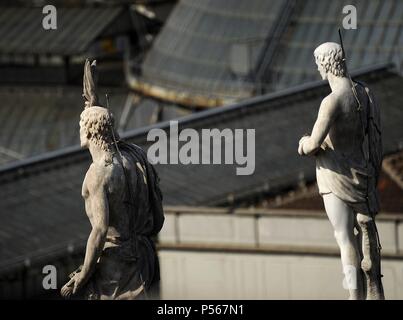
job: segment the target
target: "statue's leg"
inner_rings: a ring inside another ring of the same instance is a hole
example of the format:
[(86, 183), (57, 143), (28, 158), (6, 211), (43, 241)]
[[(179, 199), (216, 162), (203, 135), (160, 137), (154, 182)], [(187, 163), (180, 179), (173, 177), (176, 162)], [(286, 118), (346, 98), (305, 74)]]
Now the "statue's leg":
[(334, 234), (341, 253), (341, 259), (343, 268), (343, 272), (345, 275), (345, 284), (346, 284), (350, 294), (350, 299), (358, 300), (364, 298), (364, 292), (363, 281), (361, 272), (359, 248), (354, 233), (354, 225), (355, 215), (351, 208), (335, 195), (331, 193), (323, 195), (326, 212), (334, 229)]
[(367, 300), (384, 300), (384, 293), (382, 284), (380, 267), (381, 265), (381, 260), (377, 232), (375, 222), (371, 215), (358, 213), (357, 216), (357, 221), (361, 230), (362, 238), (362, 248), (363, 258), (361, 263), (361, 267), (364, 272), (367, 291)]
[[(354, 221), (355, 225), (355, 233), (356, 243), (358, 247), (359, 257), (359, 261), (362, 261), (363, 259), (362, 244), (362, 232), (360, 227), (358, 224), (356, 217), (356, 213), (354, 213), (355, 215)], [(366, 296), (366, 287), (365, 276), (360, 264), (360, 267), (358, 271), (362, 280), (363, 298), (364, 300)]]

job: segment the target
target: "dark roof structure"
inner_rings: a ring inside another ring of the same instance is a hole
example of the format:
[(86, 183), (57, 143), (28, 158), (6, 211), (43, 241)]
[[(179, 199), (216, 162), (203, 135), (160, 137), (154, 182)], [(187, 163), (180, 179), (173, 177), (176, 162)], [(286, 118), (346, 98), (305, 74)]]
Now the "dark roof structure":
[(247, 1), (210, 0), (201, 2), (196, 0), (185, 0), (178, 3), (142, 64), (140, 72), (135, 73), (130, 82), (132, 88), (146, 95), (181, 104), (202, 107), (213, 107), (227, 104), (264, 92), (273, 92), (318, 79), (313, 53), (314, 49), (323, 42), (332, 41), (339, 42), (337, 31), (346, 16), (343, 12), (344, 5), (353, 5), (357, 8), (358, 22), (358, 29), (343, 30), (344, 41), (350, 71), (376, 64), (394, 61), (401, 66), (403, 53), (403, 2), (399, 0), (376, 1), (354, 0), (356, 1), (335, 0), (330, 2), (311, 0), (304, 1), (288, 0), (261, 1), (257, 0)]
[(42, 25), (42, 21), (45, 16), (42, 12), (42, 8), (20, 7), (2, 7), (0, 11), (0, 54), (51, 54), (64, 56), (83, 53), (89, 46), (100, 34), (122, 12), (122, 8), (117, 7), (99, 8), (57, 8), (57, 30), (45, 30)]
[(342, 13), (345, 5), (354, 5), (357, 10), (357, 21), (358, 29), (343, 30), (344, 44), (346, 50), (348, 67), (351, 71), (381, 63), (397, 60), (398, 64), (402, 64), (403, 48), (403, 2), (399, 0), (373, 1), (358, 0), (352, 1), (337, 0), (323, 1), (308, 0), (306, 1), (298, 1), (298, 6), (294, 11), (275, 51), (275, 57), (269, 67), (270, 78), (266, 86), (267, 91), (281, 90), (288, 87), (317, 79), (317, 70), (313, 56), (314, 49), (322, 43), (330, 41), (340, 43), (337, 29), (342, 27), (341, 23), (346, 15)]
[(242, 98), (250, 97), (257, 89), (256, 78), (257, 72), (267, 52), (269, 44), (281, 26), (285, 8), (290, 6), (290, 1), (282, 0), (265, 1), (257, 0), (243, 1), (209, 0), (205, 1), (189, 0), (183, 0), (177, 4), (147, 55), (141, 67), (141, 74), (137, 74), (132, 81), (132, 87), (149, 95), (158, 97), (168, 101), (191, 105), (206, 107), (221, 105)]
[[(3, 122), (0, 126), (0, 165), (23, 158), (78, 144), (78, 126), (79, 118), (84, 106), (84, 101), (82, 97), (82, 88), (75, 86), (0, 86), (0, 95), (1, 105), (0, 112), (0, 118)], [(108, 93), (111, 98), (111, 110), (117, 120), (119, 119), (128, 94), (127, 89), (99, 87), (101, 103), (105, 104), (104, 93)]]
[[(179, 122), (179, 129), (194, 128), (199, 132), (203, 128), (256, 129), (256, 163), (254, 175), (246, 176), (236, 176), (236, 165), (155, 165), (160, 176), (165, 205), (216, 205), (225, 204), (262, 194), (268, 194), (299, 183), (303, 180), (311, 181), (315, 178), (313, 159), (302, 158), (297, 155), (297, 146), (300, 136), (309, 131), (315, 120), (321, 99), (329, 92), (329, 86), (323, 82), (315, 82), (281, 92), (254, 98), (239, 104), (210, 110), (182, 118)], [(65, 248), (70, 244), (80, 242), (89, 229), (89, 224), (85, 216), (83, 202), (80, 195), (83, 178), (90, 162), (88, 151), (75, 146), (67, 149), (43, 155), (5, 166), (0, 169), (0, 185), (2, 192), (2, 200), (0, 204), (0, 218), (3, 222), (0, 228), (0, 269), (4, 271), (21, 263), (28, 257), (35, 257), (51, 252), (57, 247)], [(399, 94), (403, 83), (403, 79), (393, 71), (391, 65), (384, 65), (361, 71), (358, 78), (367, 82), (375, 93), (381, 103), (384, 143), (384, 150), (387, 154), (402, 147), (403, 97)], [(150, 128), (158, 128), (169, 131), (169, 123), (165, 122), (123, 134), (124, 138), (146, 149), (152, 144), (146, 140)]]
[[(78, 128), (79, 118), (83, 108), (82, 88), (77, 86), (0, 86), (0, 100), (2, 104), (0, 111), (0, 118), (2, 122), (0, 126), (0, 165), (48, 152), (79, 144), (79, 133)], [(191, 111), (171, 106), (167, 108), (147, 99), (139, 100), (125, 88), (109, 87), (99, 87), (100, 100), (102, 105), (106, 105), (104, 94), (108, 93), (110, 100), (110, 107), (120, 132), (142, 127), (160, 121), (178, 118), (189, 113)]]

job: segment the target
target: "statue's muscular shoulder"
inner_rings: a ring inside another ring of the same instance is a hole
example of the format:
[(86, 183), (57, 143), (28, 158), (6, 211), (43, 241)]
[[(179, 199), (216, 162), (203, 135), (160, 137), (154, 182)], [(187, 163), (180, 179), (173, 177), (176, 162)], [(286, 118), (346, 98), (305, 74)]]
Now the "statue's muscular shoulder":
[(324, 105), (328, 107), (329, 108), (334, 108), (338, 106), (340, 102), (341, 98), (341, 93), (339, 92), (331, 92), (330, 94), (325, 97), (322, 101), (322, 105)]
[(323, 119), (330, 119), (335, 120), (335, 119), (339, 113), (340, 107), (340, 97), (338, 93), (332, 92), (322, 100), (319, 111), (318, 118)]
[(92, 163), (89, 168), (85, 176), (83, 184), (82, 193), (83, 197), (86, 198), (90, 195), (92, 191), (96, 190), (98, 188), (104, 188), (106, 192), (111, 190), (115, 184), (114, 181), (116, 181), (116, 176), (120, 176), (121, 169), (118, 163), (113, 163), (106, 165), (102, 163)]

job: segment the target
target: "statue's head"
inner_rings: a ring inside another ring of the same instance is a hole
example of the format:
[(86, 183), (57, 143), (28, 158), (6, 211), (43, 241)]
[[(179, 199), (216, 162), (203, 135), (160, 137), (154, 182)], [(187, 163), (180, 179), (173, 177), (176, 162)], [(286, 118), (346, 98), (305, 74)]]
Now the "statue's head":
[(323, 80), (327, 79), (329, 73), (337, 77), (346, 77), (346, 69), (345, 62), (343, 58), (343, 54), (341, 46), (339, 44), (332, 42), (326, 42), (317, 47), (314, 52), (315, 61), (318, 67), (318, 70)]
[(105, 151), (110, 151), (113, 140), (114, 120), (112, 115), (106, 108), (97, 106), (93, 106), (85, 109), (80, 116), (80, 139), (81, 147), (89, 147), (91, 143), (95, 144)]
[(118, 138), (114, 128), (114, 121), (113, 116), (108, 109), (103, 107), (98, 104), (98, 97), (96, 93), (96, 61), (93, 61), (91, 65), (90, 62), (87, 58), (84, 69), (83, 88), (83, 96), (85, 99), (85, 108), (80, 117), (80, 141), (81, 147), (90, 147), (91, 143), (106, 151), (111, 151), (114, 135), (117, 140)]

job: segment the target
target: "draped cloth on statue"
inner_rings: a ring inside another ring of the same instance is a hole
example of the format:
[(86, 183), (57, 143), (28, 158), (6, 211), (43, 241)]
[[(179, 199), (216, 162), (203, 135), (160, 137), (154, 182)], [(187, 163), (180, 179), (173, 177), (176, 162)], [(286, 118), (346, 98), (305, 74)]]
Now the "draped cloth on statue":
[(329, 139), (329, 135), (325, 140), (316, 156), (316, 170), (317, 182), (320, 194), (332, 193), (350, 205), (355, 212), (370, 214), (375, 214), (379, 212), (379, 201), (377, 189), (377, 185), (382, 159), (382, 146), (380, 124), (380, 110), (368, 88), (365, 84), (359, 83), (361, 92), (366, 96), (365, 102), (361, 101), (362, 107), (361, 111), (352, 110), (351, 112), (361, 112), (360, 123), (356, 125), (363, 131), (361, 145), (355, 150), (354, 154), (347, 155), (330, 146)]
[(118, 145), (122, 155), (125, 172), (126, 188), (125, 203), (129, 214), (130, 236), (125, 239), (114, 239), (108, 237), (102, 253), (99, 259), (93, 276), (85, 287), (85, 299), (131, 299), (144, 297), (144, 292), (159, 281), (159, 264), (154, 243), (151, 238), (159, 232), (163, 226), (164, 218), (162, 203), (162, 194), (159, 187), (159, 178), (153, 166), (148, 162), (146, 154), (140, 147), (119, 140)]

